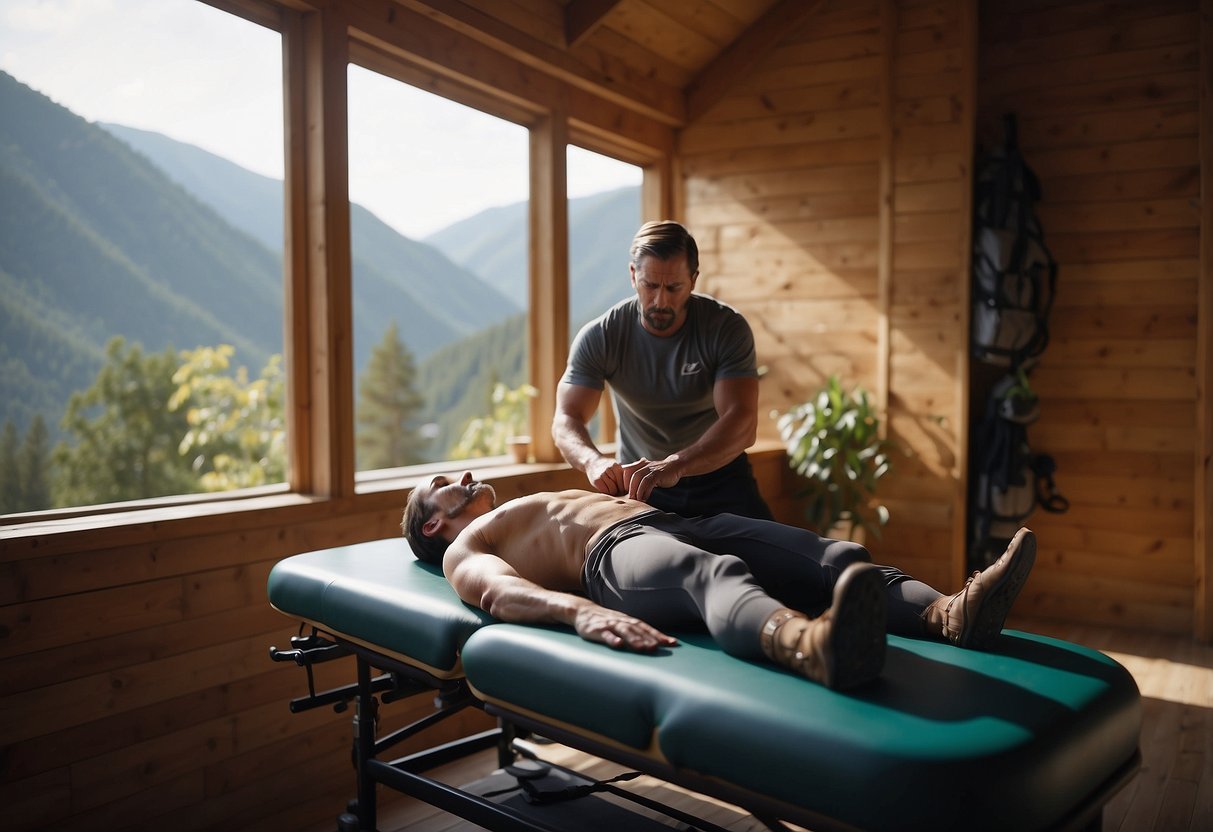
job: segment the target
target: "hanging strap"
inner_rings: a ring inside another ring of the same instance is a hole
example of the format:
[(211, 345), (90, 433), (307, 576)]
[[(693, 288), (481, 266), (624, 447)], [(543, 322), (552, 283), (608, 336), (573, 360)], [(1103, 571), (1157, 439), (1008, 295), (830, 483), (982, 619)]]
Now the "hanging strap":
[(1069, 509), (1070, 505), (1069, 499), (1056, 492), (1053, 476), (1056, 470), (1056, 464), (1052, 457), (1041, 453), (1033, 458), (1032, 468), (1036, 478), (1036, 501), (1047, 512), (1058, 514), (1064, 513)]

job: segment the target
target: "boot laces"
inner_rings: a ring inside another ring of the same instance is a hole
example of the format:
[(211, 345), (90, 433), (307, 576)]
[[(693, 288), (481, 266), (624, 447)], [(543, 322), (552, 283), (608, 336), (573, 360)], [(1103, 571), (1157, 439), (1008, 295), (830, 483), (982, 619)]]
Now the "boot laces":
[[(967, 579), (963, 588), (949, 599), (944, 611), (943, 633), (949, 640), (954, 642), (958, 640), (968, 624), (968, 611), (967, 602), (970, 589), (980, 576), (980, 571), (974, 571), (971, 576)], [(952, 628), (952, 607), (957, 601), (961, 601), (961, 607), (959, 613), (960, 623), (958, 627)]]

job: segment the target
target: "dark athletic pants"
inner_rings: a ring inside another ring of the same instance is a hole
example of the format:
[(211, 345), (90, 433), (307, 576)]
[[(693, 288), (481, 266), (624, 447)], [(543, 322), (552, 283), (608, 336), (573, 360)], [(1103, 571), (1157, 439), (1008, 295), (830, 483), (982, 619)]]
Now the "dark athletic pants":
[(656, 488), (646, 501), (656, 509), (688, 517), (698, 517), (729, 513), (764, 520), (774, 519), (758, 488), (747, 454), (743, 452), (731, 462), (712, 472), (700, 475), (684, 477), (672, 488)]
[[(853, 562), (871, 560), (866, 549), (855, 543), (822, 538), (810, 531), (773, 522), (727, 514), (691, 519), (656, 511), (625, 520), (608, 529), (589, 553), (582, 575), (587, 596), (599, 605), (632, 615), (660, 629), (706, 628), (724, 651), (743, 658), (761, 659), (760, 630), (771, 614), (783, 606), (816, 616), (830, 606), (834, 585), (844, 569)], [(893, 567), (880, 565), (888, 591), (888, 631), (917, 638), (923, 634), (921, 612), (942, 594)]]

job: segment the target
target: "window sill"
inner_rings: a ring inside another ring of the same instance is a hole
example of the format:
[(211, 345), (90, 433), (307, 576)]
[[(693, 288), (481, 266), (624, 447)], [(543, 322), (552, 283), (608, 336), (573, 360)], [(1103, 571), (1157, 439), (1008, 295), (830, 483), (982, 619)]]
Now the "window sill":
[(355, 494), (360, 495), (376, 494), (406, 490), (439, 474), (451, 474), (469, 470), (479, 478), (499, 479), (543, 472), (567, 470), (569, 466), (564, 462), (555, 463), (517, 462), (509, 455), (459, 460), (451, 460), (406, 468), (388, 469), (359, 473), (356, 477)]
[(312, 520), (325, 504), (341, 504), (334, 511), (359, 511), (362, 500), (400, 494), (436, 475), (471, 469), (479, 476), (498, 480), (569, 469), (566, 463), (516, 463), (510, 455), (439, 463), (357, 473), (353, 499), (338, 499), (290, 492), (285, 484), (218, 494), (188, 495), (7, 516), (0, 520), (0, 562), (33, 550), (72, 548), (69, 539), (89, 537), (89, 544), (98, 549), (96, 535), (122, 533), (124, 538), (153, 540), (205, 534), (222, 526), (224, 530)]
[[(471, 470), (480, 478), (505, 481), (536, 476), (550, 483), (571, 472), (567, 463), (517, 463), (510, 455), (451, 461), (357, 473), (353, 498), (337, 499), (289, 492), (286, 484), (219, 494), (191, 495), (10, 516), (0, 519), (0, 562), (36, 553), (41, 556), (87, 548), (98, 549), (114, 545), (120, 538), (122, 543), (146, 542), (313, 521), (330, 514), (381, 510), (387, 498), (402, 506), (401, 494), (436, 475)], [(752, 459), (784, 452), (781, 445), (762, 441), (750, 449)], [(583, 477), (577, 487), (585, 487)]]

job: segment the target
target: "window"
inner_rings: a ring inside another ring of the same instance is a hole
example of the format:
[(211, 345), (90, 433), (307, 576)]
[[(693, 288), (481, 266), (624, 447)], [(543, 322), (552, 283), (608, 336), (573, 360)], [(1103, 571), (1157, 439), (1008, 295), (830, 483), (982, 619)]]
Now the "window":
[(584, 323), (631, 294), (628, 272), (628, 253), (632, 239), (643, 220), (641, 216), (641, 184), (643, 172), (641, 168), (570, 144), (567, 154), (567, 189), (569, 200), (570, 296), (570, 333), (574, 334)]
[(527, 129), (351, 64), (349, 71), (349, 166), (351, 210), (357, 471), (367, 471), (472, 455), (503, 454), (506, 429), (482, 417), (495, 415), (499, 423), (526, 406), (511, 408), (492, 400), (496, 384), (515, 391), (526, 381), (528, 138)]
[[(641, 168), (570, 144), (567, 153), (567, 187), (569, 199), (569, 249), (570, 253), (569, 330), (572, 338), (585, 323), (632, 294), (628, 268), (630, 243), (644, 219), (641, 214)], [(589, 428), (600, 444), (615, 442), (610, 397), (604, 395)]]
[(3, 96), (0, 283), (0, 514), (278, 484), (286, 480), (283, 392), (282, 180), (283, 176), (282, 46), (280, 34), (193, 0), (132, 0), (118, 13), (102, 4), (10, 3), (0, 13), (1, 92)]

